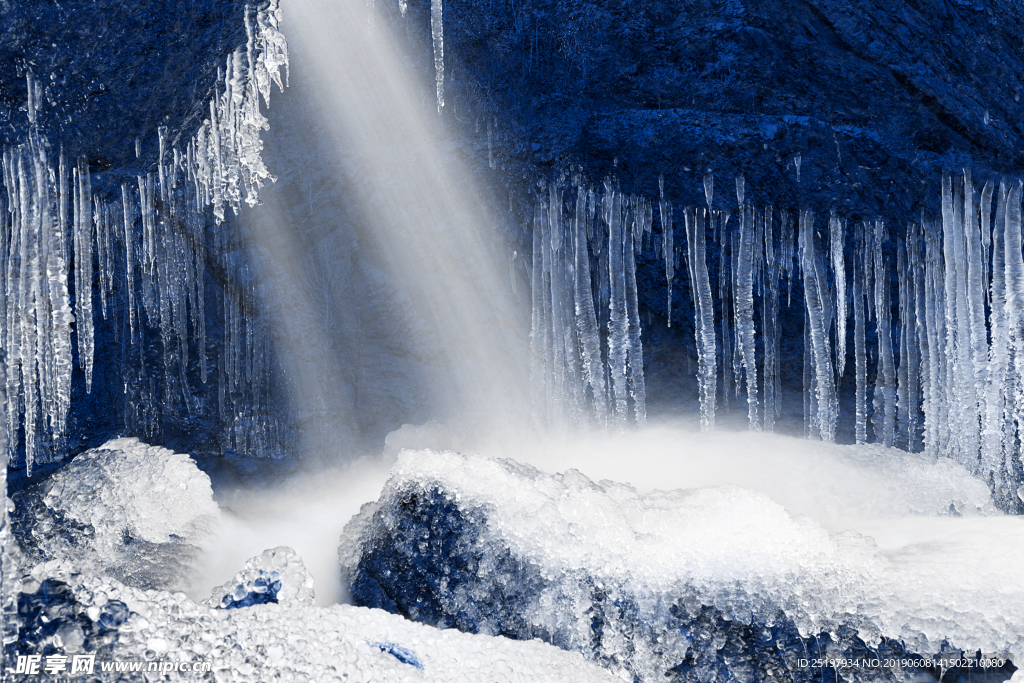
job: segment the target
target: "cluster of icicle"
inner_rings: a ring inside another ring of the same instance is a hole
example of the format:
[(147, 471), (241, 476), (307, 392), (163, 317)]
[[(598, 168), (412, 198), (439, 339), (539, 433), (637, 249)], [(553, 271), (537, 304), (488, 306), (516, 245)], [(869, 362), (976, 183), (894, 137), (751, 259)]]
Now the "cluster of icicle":
[[(781, 287), (784, 281), (789, 300), (796, 270), (794, 259), (797, 237), (790, 215), (782, 211), (777, 227), (773, 207), (758, 208), (746, 200), (744, 177), (736, 178), (737, 220), (734, 228), (730, 226), (731, 213), (714, 209), (714, 179), (710, 173), (704, 179), (705, 207), (684, 208), (686, 246), (685, 257), (694, 308), (694, 326), (698, 370), (697, 374), (702, 430), (714, 429), (719, 392), (718, 357), (722, 357), (722, 399), (728, 409), (731, 394), (739, 398), (745, 389), (749, 425), (752, 430), (772, 429), (781, 412), (781, 392), (779, 342), (781, 330), (778, 321)], [(674, 209), (664, 194), (664, 179), (660, 180), (659, 206), (663, 240), (655, 246), (665, 265), (668, 315), (671, 322), (673, 283), (681, 250), (674, 244)], [(801, 232), (801, 266), (811, 282), (816, 282), (814, 246), (809, 236)], [(816, 320), (824, 321), (828, 299), (818, 296), (812, 300)], [(758, 341), (754, 319), (760, 293), (761, 356), (758, 360)], [(709, 257), (707, 246), (710, 234), (717, 251)], [(760, 400), (758, 367), (763, 381), (764, 400)]]
[(621, 193), (610, 179), (604, 182), (602, 193), (586, 187), (578, 180), (562, 180), (548, 184), (538, 197), (533, 226), (531, 360), (533, 403), (539, 422), (555, 425), (578, 424), (593, 421), (601, 425), (626, 423), (630, 418), (639, 425), (646, 422), (646, 392), (643, 368), (643, 352), (637, 294), (635, 255), (640, 252), (643, 240), (651, 235), (652, 207), (649, 201)]
[[(1018, 444), (1024, 443), (1024, 262), (1021, 255), (1021, 183), (986, 184), (979, 192), (966, 171), (962, 179), (943, 178), (941, 221), (911, 223), (902, 236), (891, 235), (881, 220), (862, 222), (848, 236), (845, 222), (832, 212), (823, 230), (810, 211), (800, 211), (796, 219), (769, 206), (759, 209), (746, 201), (743, 178), (736, 179), (737, 221), (729, 227), (729, 214), (712, 209), (713, 178), (705, 177), (706, 208), (685, 208), (686, 259), (693, 303), (702, 428), (713, 427), (720, 380), (727, 410), (730, 396), (746, 398), (750, 430), (772, 430), (781, 413), (779, 311), (794, 305), (794, 284), (802, 291), (805, 435), (833, 442), (840, 416), (839, 384), (848, 371), (854, 372), (854, 427), (857, 444), (869, 441), (952, 457), (1011, 495), (1020, 469)], [(669, 312), (678, 253), (673, 244), (672, 207), (661, 192), (660, 209)], [(853, 365), (847, 368), (848, 337), (852, 333)], [(705, 245), (710, 237), (717, 246), (711, 262)], [(753, 315), (760, 299), (759, 322)]]
[[(893, 235), (882, 220), (862, 222), (852, 229), (834, 212), (821, 222), (809, 211), (787, 212), (749, 202), (743, 177), (735, 179), (735, 214), (715, 209), (713, 176), (704, 177), (705, 206), (684, 208), (685, 249), (676, 240), (673, 207), (660, 188), (659, 211), (662, 239), (648, 241), (655, 258), (664, 258), (669, 319), (680, 257), (685, 259), (693, 315), (702, 429), (713, 429), (720, 401), (728, 411), (731, 398), (746, 402), (749, 429), (772, 431), (782, 415), (780, 313), (803, 317), (803, 417), (806, 436), (834, 442), (841, 414), (840, 384), (852, 372), (854, 439), (953, 457), (1012, 498), (1020, 475), (1019, 444), (1024, 443), (1024, 267), (1021, 232), (1022, 184), (1015, 183), (975, 187), (966, 171), (962, 179), (943, 178), (941, 221), (911, 223), (901, 235)], [(644, 388), (634, 260), (651, 228), (651, 207), (644, 199), (622, 195), (607, 181), (602, 196), (576, 182), (552, 182), (538, 198), (533, 230), (533, 399), (548, 421), (594, 417), (599, 422), (623, 420), (631, 398), (637, 422), (644, 421)]]
[[(155, 171), (113, 188), (106, 179), (92, 176), (84, 160), (70, 165), (61, 153), (55, 155), (38, 127), (36, 114), (42, 88), (29, 75), (29, 133), (26, 143), (3, 152), (3, 187), (0, 193), (0, 336), (6, 374), (6, 436), (11, 451), (17, 446), (19, 429), (23, 429), (27, 473), (36, 461), (46, 461), (65, 435), (71, 396), (73, 335), (87, 393), (91, 391), (94, 356), (94, 315), (100, 314), (124, 332), (120, 352), (126, 400), (125, 426), (130, 432), (154, 432), (165, 403), (179, 398), (191, 413), (199, 408), (187, 377), (190, 348), (195, 355), (203, 384), (208, 380), (205, 285), (208, 268), (219, 270), (225, 333), (216, 360), (220, 416), (234, 417), (241, 433), (265, 407), (268, 396), (252, 387), (266, 386), (269, 369), (269, 337), (260, 319), (244, 309), (253, 299), (228, 259), (218, 265), (215, 259), (227, 248), (226, 230), (206, 230), (208, 209), (220, 225), (226, 205), (237, 212), (242, 200), (255, 205), (259, 186), (271, 178), (260, 157), (267, 122), (260, 110), (260, 97), (269, 102), (271, 82), (282, 88), (281, 67), (287, 72), (287, 45), (278, 28), (281, 12), (274, 0), (252, 15), (246, 8), (247, 45), (229, 56), (223, 80), (210, 104), (210, 116), (183, 150), (169, 142), (166, 128), (159, 131), (159, 156)], [(146, 368), (143, 330), (157, 331), (162, 351), (161, 387)]]

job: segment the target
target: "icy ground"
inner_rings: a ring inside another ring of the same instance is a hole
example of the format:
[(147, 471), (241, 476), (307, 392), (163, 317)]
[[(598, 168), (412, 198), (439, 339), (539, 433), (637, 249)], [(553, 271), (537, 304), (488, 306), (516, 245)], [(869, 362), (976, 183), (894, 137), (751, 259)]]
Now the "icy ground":
[[(181, 593), (137, 590), (107, 579), (69, 575), (53, 567), (35, 573), (51, 577), (50, 593), (61, 593), (63, 586), (53, 584), (54, 577), (72, 585), (64, 605), (47, 613), (71, 627), (54, 628), (62, 652), (97, 651), (97, 661), (211, 662), (215, 680), (245, 683), (279, 681), (338, 683), (428, 681), (560, 682), (599, 683), (617, 679), (576, 655), (536, 641), (525, 642), (430, 628), (381, 611), (343, 605), (321, 608), (299, 604), (259, 604), (244, 608), (224, 610), (197, 605)], [(102, 626), (117, 613), (110, 607), (122, 602), (131, 613), (123, 623), (112, 622), (118, 637), (114, 646), (103, 646), (103, 637), (111, 632)], [(149, 674), (145, 680), (203, 680), (192, 674), (170, 672), (157, 676)], [(79, 650), (91, 641), (96, 650)]]

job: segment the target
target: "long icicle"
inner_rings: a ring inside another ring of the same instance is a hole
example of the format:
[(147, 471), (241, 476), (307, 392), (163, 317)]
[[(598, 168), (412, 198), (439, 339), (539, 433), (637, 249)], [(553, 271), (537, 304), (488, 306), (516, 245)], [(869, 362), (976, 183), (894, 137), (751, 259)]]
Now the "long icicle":
[(817, 408), (817, 426), (821, 440), (831, 442), (835, 441), (836, 422), (838, 414), (834, 386), (834, 375), (826, 326), (824, 301), (825, 293), (825, 284), (814, 246), (813, 215), (810, 211), (802, 211), (800, 219), (800, 251), (809, 334), (813, 356), (813, 370)]

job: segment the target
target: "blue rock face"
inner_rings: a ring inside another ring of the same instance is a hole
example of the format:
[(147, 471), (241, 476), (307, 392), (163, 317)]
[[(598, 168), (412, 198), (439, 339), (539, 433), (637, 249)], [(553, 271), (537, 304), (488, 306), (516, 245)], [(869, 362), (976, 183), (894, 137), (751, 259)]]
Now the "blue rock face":
[[(452, 494), (435, 485), (427, 489), (410, 488), (391, 499), (398, 504), (377, 508), (364, 522), (361, 553), (354, 567), (349, 568), (353, 603), (383, 609), (434, 626), (525, 640), (538, 638), (564, 649), (579, 651), (590, 660), (635, 681), (801, 681), (838, 680), (964, 680), (1005, 681), (1017, 669), (1011, 664), (986, 668), (913, 666), (923, 660), (895, 640), (883, 639), (877, 646), (868, 646), (851, 627), (804, 636), (782, 611), (751, 596), (748, 620), (731, 619), (713, 605), (695, 603), (690, 595), (635, 597), (593, 579), (583, 567), (573, 576), (546, 576), (539, 566), (517, 559), (509, 548), (481, 545), (489, 514), (484, 507), (462, 507)], [(571, 594), (582, 588), (589, 596), (585, 614), (591, 626), (584, 639), (572, 625), (578, 602)], [(541, 595), (557, 596), (546, 605), (553, 615), (542, 627), (529, 619)], [(860, 660), (855, 666), (833, 665), (827, 660)], [(903, 660), (906, 664), (893, 667), (886, 661)], [(950, 649), (949, 658), (960, 658), (962, 653)], [(550, 623), (562, 623), (565, 628), (551, 628)]]

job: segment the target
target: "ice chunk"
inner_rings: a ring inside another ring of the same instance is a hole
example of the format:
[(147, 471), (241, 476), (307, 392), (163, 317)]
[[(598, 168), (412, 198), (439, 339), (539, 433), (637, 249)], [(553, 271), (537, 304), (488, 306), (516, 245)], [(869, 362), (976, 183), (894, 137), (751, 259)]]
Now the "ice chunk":
[(52, 476), (44, 501), (48, 507), (79, 523), (91, 525), (95, 530), (98, 543), (119, 544), (124, 534), (153, 543), (169, 542), (173, 536), (184, 538), (193, 537), (207, 520), (219, 513), (208, 476), (197, 468), (190, 457), (156, 446), (149, 446), (134, 438), (123, 438), (110, 441), (98, 448), (79, 454), (64, 468)]
[(265, 551), (246, 562), (246, 567), (232, 579), (219, 588), (215, 588), (206, 605), (227, 609), (246, 607), (256, 604), (279, 603), (314, 604), (313, 579), (294, 550), (285, 546)]
[(141, 588), (180, 588), (184, 584), (190, 562), (196, 554), (196, 544), (219, 511), (212, 498), (210, 480), (188, 456), (140, 443), (137, 439), (119, 439), (81, 454), (49, 479), (18, 492), (13, 529), (30, 558), (40, 561), (70, 560), (78, 570), (111, 575)]

